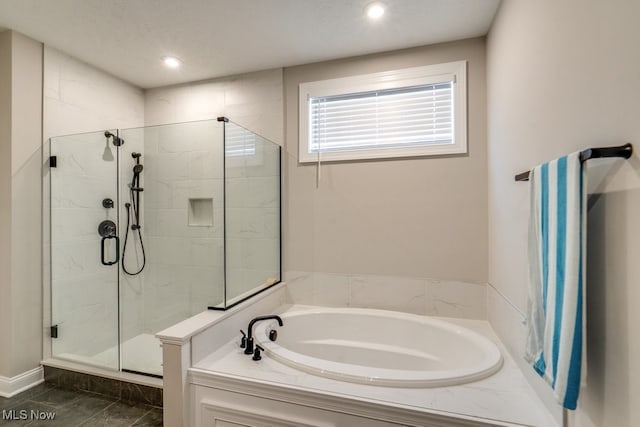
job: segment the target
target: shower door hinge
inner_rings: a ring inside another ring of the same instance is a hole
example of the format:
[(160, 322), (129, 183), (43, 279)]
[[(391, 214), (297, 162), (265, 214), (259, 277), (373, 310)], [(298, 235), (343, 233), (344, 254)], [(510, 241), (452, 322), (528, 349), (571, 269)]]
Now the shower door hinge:
[(54, 325), (50, 327), (50, 334), (51, 338), (58, 338), (58, 325)]
[(56, 168), (57, 166), (57, 156), (50, 156), (49, 163), (49, 167), (52, 168)]

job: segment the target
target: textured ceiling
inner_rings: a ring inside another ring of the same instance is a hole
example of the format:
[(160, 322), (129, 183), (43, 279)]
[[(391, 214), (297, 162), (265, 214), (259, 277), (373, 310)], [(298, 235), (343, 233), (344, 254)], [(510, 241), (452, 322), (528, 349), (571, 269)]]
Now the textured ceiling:
[[(499, 0), (384, 0), (386, 12), (381, 21), (371, 22), (363, 14), (368, 0), (0, 0), (0, 26), (18, 31), (143, 88), (148, 88), (240, 73), (423, 45), (484, 35), (488, 30), (499, 4)], [(161, 64), (160, 57), (173, 54), (185, 62), (179, 70), (168, 70)]]

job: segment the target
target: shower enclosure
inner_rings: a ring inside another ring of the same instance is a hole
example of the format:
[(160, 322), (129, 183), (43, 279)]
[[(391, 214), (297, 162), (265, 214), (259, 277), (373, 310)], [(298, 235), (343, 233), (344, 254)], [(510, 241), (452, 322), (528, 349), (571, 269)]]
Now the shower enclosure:
[(51, 138), (49, 163), (51, 242), (51, 357), (108, 369), (157, 376), (162, 376), (161, 349), (155, 333), (208, 308), (223, 310), (281, 281), (280, 147), (224, 118), (212, 120), (129, 129), (113, 130)]

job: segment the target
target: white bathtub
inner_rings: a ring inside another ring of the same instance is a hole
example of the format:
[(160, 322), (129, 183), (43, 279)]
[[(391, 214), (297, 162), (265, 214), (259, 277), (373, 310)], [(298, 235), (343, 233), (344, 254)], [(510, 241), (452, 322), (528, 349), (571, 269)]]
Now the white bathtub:
[[(502, 356), (494, 343), (475, 332), (445, 321), (428, 317), (381, 310), (346, 308), (312, 308), (286, 312), (281, 315), (285, 326), (279, 328), (274, 320), (257, 324), (254, 334), (257, 343), (264, 347), (267, 356), (287, 365), (309, 373), (342, 381), (396, 387), (439, 387), (466, 383), (487, 377), (498, 371), (502, 365)], [(271, 329), (278, 330), (278, 338), (273, 342), (267, 338)]]

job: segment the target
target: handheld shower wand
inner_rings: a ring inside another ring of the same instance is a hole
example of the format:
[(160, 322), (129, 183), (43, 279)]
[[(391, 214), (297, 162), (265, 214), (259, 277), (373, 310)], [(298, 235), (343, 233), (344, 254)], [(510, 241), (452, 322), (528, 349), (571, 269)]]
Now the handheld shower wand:
[[(130, 185), (130, 203), (124, 203), (127, 210), (127, 221), (126, 232), (123, 249), (122, 262), (123, 271), (127, 274), (134, 275), (140, 274), (144, 268), (146, 263), (146, 256), (144, 248), (139, 215), (140, 209), (140, 193), (144, 190), (140, 185), (140, 176), (144, 168), (140, 161), (141, 153), (134, 152), (132, 155), (136, 162), (133, 168), (133, 176)], [(140, 242), (142, 254), (142, 265), (136, 273), (128, 271), (125, 264), (125, 258), (129, 232), (129, 228), (134, 233), (137, 231)]]

